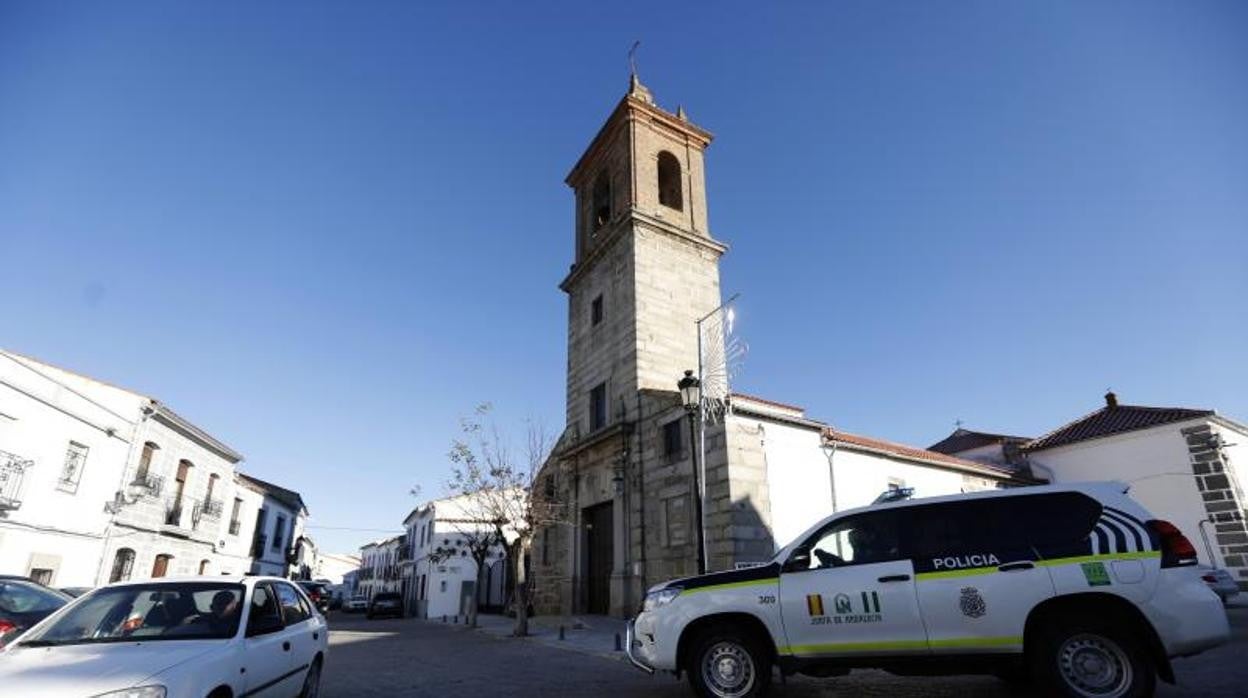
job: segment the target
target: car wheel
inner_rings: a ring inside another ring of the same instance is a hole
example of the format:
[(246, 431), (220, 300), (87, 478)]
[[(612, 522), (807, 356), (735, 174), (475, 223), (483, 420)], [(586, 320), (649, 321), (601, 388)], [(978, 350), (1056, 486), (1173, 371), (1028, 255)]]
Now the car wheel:
[(715, 627), (696, 638), (688, 655), (687, 670), (691, 686), (698, 695), (710, 698), (753, 698), (765, 695), (770, 685), (772, 670), (771, 656), (745, 633), (731, 627)]
[(1119, 624), (1091, 619), (1067, 618), (1051, 624), (1040, 632), (1034, 654), (1030, 651), (1035, 676), (1043, 683), (1049, 694), (1082, 698), (1141, 698), (1153, 695), (1156, 685), (1156, 671), (1151, 658), (1145, 647), (1126, 629)]
[(321, 673), (321, 659), (314, 660), (307, 672), (299, 698), (318, 698)]

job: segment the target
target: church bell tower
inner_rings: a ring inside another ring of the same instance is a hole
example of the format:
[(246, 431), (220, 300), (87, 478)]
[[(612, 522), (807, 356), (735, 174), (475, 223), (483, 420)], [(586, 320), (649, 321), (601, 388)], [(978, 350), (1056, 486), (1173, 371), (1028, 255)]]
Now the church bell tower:
[(657, 106), (652, 94), (633, 74), (627, 91), (565, 180), (575, 193), (575, 262), (560, 286), (569, 296), (567, 424), (583, 437), (619, 420), (633, 418), (636, 390), (673, 391), (684, 370), (697, 367), (696, 321), (721, 304), (718, 261), (727, 248), (712, 238), (707, 219), (704, 154), (713, 136), (688, 120), (682, 107), (673, 114)]

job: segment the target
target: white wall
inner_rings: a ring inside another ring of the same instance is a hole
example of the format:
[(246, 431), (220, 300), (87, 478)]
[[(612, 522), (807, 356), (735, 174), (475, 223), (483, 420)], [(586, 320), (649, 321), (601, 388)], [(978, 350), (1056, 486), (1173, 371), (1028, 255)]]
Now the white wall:
[[(103, 508), (118, 488), (129, 450), (134, 425), (104, 407), (53, 383), (6, 354), (0, 353), (0, 440), (0, 449), (30, 462), (22, 476), (20, 508), (0, 514), (0, 574), (28, 575), (32, 567), (53, 569), (53, 586), (93, 586), (102, 554), (102, 539), (110, 518)], [(76, 487), (61, 486), (60, 480), (70, 440), (86, 446), (88, 450)]]
[(1130, 485), (1130, 495), (1157, 517), (1171, 522), (1193, 541), (1202, 563), (1211, 564), (1201, 533), (1200, 522), (1208, 517), (1195, 482), (1186, 441), (1180, 430), (1203, 422), (1196, 420), (1084, 441), (1030, 454), (1029, 460), (1052, 470), (1055, 482), (1067, 482), (1117, 480)]
[[(805, 530), (833, 512), (832, 489), (828, 460), (819, 431), (773, 422), (759, 422), (763, 425), (772, 530), (777, 548), (785, 546)], [(903, 486), (914, 488), (916, 498), (955, 494), (979, 488), (958, 472), (863, 452), (840, 445), (832, 456), (836, 493), (836, 511), (869, 505), (895, 481)]]

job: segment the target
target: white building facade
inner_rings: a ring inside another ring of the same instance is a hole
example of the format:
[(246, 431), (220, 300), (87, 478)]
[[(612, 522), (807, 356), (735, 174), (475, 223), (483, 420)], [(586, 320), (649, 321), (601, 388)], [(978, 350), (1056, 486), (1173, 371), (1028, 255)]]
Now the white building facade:
[(393, 592), (403, 593), (404, 589), (400, 556), (405, 548), (405, 536), (395, 536), (361, 546), (361, 564), (357, 578), (358, 584), (357, 593), (362, 594), (370, 599), (378, 593)]
[(492, 531), (492, 526), (464, 496), (432, 501), (412, 511), (404, 521), (409, 554), (402, 563), (407, 584), (405, 600), (410, 613), (423, 618), (466, 615), (470, 611), (469, 601), (475, 595), (479, 611), (501, 610), (505, 600), (508, 572), (504, 545), (492, 544), (481, 570), (469, 549), (473, 542), (482, 540), (482, 534)]
[(248, 523), (262, 502), (239, 484), (237, 468), (243, 456), (155, 399), (9, 352), (0, 352), (0, 573), (21, 574), (54, 586), (92, 586), (125, 579), (196, 574), (240, 574), (251, 570)]

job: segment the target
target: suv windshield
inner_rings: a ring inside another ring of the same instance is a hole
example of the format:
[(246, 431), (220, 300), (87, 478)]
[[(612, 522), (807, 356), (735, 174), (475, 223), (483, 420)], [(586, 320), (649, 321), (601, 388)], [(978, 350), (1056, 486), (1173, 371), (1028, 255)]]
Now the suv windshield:
[(200, 583), (172, 584), (130, 585), (101, 589), (87, 595), (52, 624), (20, 643), (27, 646), (42, 646), (129, 641), (224, 639), (234, 636), (238, 629), (244, 586), (237, 584)]

